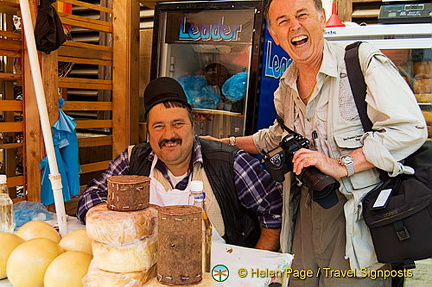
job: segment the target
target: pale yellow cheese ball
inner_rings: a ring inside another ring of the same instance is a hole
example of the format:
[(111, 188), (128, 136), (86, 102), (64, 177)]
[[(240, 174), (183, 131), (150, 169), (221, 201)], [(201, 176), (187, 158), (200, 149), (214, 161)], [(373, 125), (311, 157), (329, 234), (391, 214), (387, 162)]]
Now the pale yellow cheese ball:
[(83, 286), (82, 280), (87, 273), (89, 268), (90, 263), (92, 259), (91, 255), (85, 252), (77, 251), (67, 251), (57, 257), (51, 262), (46, 271), (44, 278), (44, 287), (78, 287)]
[(8, 279), (14, 287), (44, 287), (44, 277), (46, 270), (51, 262), (59, 255), (63, 252), (58, 243), (46, 238), (35, 238), (24, 242), (15, 248), (10, 255), (7, 264), (6, 270)]
[(35, 221), (30, 221), (26, 223), (17, 230), (16, 234), (25, 240), (28, 240), (36, 238), (46, 238), (51, 240), (59, 244), (60, 239), (61, 239), (59, 234), (55, 228), (49, 224), (43, 221), (33, 220)]
[(5, 232), (1, 232), (0, 235), (0, 279), (3, 279), (7, 277), (6, 272), (7, 261), (12, 251), (19, 245), (24, 242), (24, 239), (12, 233)]
[(73, 231), (69, 233), (60, 240), (59, 244), (63, 249), (65, 251), (80, 251), (85, 252), (91, 255), (93, 254), (92, 251), (92, 239), (89, 238), (85, 229), (79, 229)]

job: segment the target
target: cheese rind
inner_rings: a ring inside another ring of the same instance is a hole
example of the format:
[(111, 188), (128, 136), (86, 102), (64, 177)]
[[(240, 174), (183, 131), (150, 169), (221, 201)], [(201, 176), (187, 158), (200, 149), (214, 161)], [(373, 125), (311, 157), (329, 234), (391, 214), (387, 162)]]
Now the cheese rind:
[(143, 210), (126, 212), (116, 211), (108, 209), (107, 204), (103, 203), (91, 208), (88, 212), (86, 218), (86, 228), (88, 236), (92, 239), (101, 243), (114, 245), (115, 244), (124, 244), (147, 237), (153, 234), (156, 229), (157, 221), (157, 211), (154, 207), (149, 207)]
[(1, 245), (0, 252), (0, 279), (3, 279), (7, 277), (6, 273), (6, 269), (7, 263), (9, 257), (12, 252), (16, 247), (24, 242), (24, 239), (15, 234), (11, 233), (4, 232), (0, 232), (0, 247)]
[(107, 189), (108, 189), (107, 202), (109, 209), (119, 211), (132, 211), (145, 209), (149, 206), (150, 188), (150, 178), (146, 176), (130, 175), (122, 175), (118, 176), (112, 176), (107, 179), (108, 184)]
[(61, 254), (54, 259), (49, 265), (44, 276), (44, 287), (81, 287), (83, 278), (86, 274), (88, 270), (92, 257), (89, 253), (80, 251), (68, 251)]
[(108, 286), (115, 287), (121, 287), (125, 286), (132, 287), (141, 287), (148, 281), (156, 276), (156, 265), (153, 265), (149, 270), (133, 272), (124, 272), (122, 273), (105, 271), (98, 268), (95, 265), (92, 260), (88, 272), (84, 278), (82, 282), (85, 287), (104, 287)]
[(17, 246), (10, 255), (7, 264), (6, 273), (11, 284), (16, 287), (28, 287), (30, 286), (39, 287), (44, 287), (44, 276), (47, 269), (51, 262), (59, 255), (63, 252), (58, 243), (46, 238), (34, 238), (36, 239), (31, 239)]

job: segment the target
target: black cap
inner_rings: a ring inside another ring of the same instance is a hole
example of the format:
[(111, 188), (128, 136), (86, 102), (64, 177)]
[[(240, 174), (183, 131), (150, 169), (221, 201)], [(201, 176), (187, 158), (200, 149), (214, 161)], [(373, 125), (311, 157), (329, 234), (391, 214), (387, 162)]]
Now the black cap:
[(147, 115), (150, 109), (156, 105), (165, 102), (171, 102), (169, 101), (179, 102), (183, 103), (190, 107), (189, 103), (187, 101), (186, 95), (182, 87), (179, 82), (172, 78), (166, 77), (161, 77), (153, 80), (148, 84), (144, 92), (144, 101), (145, 115)]

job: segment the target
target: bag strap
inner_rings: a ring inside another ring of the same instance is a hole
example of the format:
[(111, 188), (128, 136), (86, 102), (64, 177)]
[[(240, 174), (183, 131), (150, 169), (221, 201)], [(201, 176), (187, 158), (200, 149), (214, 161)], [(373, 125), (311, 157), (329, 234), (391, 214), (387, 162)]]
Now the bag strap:
[(358, 41), (353, 43), (346, 46), (345, 51), (345, 55), (344, 59), (346, 65), (347, 73), (350, 85), (359, 114), (365, 133), (367, 131), (371, 131), (373, 125), (368, 116), (367, 115), (367, 107), (365, 99), (366, 95), (366, 85), (363, 74), (361, 69), (358, 52), (359, 47), (362, 42)]
[[(359, 58), (359, 47), (362, 42), (358, 41), (353, 43), (346, 46), (344, 59), (346, 64), (347, 74), (354, 99), (360, 118), (363, 128), (365, 132), (372, 131), (373, 125), (367, 114), (367, 107), (365, 99), (366, 97), (366, 84), (364, 78), (363, 73), (361, 69)], [(381, 179), (384, 181), (384, 185), (388, 185), (390, 183), (390, 179), (387, 173), (383, 170), (379, 170)]]

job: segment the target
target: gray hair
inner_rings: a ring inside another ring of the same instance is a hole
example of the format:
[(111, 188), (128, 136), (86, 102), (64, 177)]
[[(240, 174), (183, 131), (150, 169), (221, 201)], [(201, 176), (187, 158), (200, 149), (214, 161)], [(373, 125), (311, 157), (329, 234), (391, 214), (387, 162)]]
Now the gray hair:
[[(264, 16), (268, 23), (269, 25), (269, 10), (270, 4), (271, 4), (273, 0), (264, 0)], [(320, 0), (314, 0), (315, 6), (318, 12), (321, 13), (321, 12), (323, 8), (322, 1)]]

